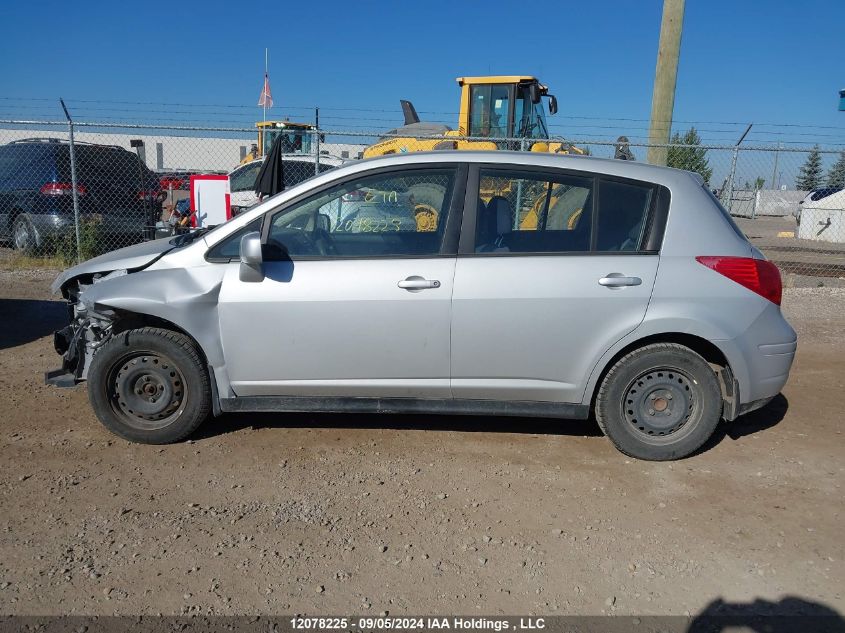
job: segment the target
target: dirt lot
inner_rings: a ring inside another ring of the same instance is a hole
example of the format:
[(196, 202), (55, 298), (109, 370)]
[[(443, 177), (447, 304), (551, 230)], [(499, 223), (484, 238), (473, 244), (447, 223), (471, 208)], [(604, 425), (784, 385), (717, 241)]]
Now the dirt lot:
[(785, 294), (785, 310), (801, 336), (791, 382), (771, 405), (728, 426), (697, 456), (675, 463), (641, 463), (617, 453), (591, 422), (416, 417), (228, 415), (209, 424), (190, 442), (168, 447), (135, 446), (109, 435), (92, 416), (83, 387), (68, 391), (44, 387), (41, 372), (57, 364), (49, 334), (63, 319), (63, 308), (47, 294), (52, 272), (0, 272), (0, 614), (55, 614), (424, 613), (695, 614), (715, 600), (746, 604), (758, 599), (778, 603), (789, 595), (845, 613), (843, 485), (845, 469), (841, 395), (845, 378), (845, 289), (796, 287)]

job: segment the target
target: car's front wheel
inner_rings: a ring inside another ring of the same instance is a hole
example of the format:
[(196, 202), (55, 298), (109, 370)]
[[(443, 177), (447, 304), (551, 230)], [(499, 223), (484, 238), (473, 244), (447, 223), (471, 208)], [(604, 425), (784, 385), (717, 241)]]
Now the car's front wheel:
[(97, 417), (112, 432), (130, 441), (151, 444), (164, 444), (178, 441), (190, 435), (209, 415), (211, 404), (211, 392), (209, 374), (193, 341), (183, 334), (160, 328), (145, 327), (116, 334), (94, 355), (88, 377), (89, 398)]
[(715, 372), (704, 358), (685, 346), (669, 343), (656, 343), (635, 350), (619, 359), (607, 373), (599, 389), (595, 405), (596, 418), (601, 428), (619, 450), (630, 456), (642, 459), (659, 461), (677, 459), (687, 456), (702, 446), (713, 433), (720, 420), (722, 411), (722, 398)]

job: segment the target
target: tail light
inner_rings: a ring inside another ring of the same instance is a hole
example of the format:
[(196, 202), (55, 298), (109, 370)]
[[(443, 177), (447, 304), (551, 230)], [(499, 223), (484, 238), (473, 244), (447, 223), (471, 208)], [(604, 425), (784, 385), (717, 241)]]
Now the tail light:
[(700, 263), (765, 298), (777, 305), (781, 305), (782, 295), (782, 283), (779, 269), (770, 261), (743, 257), (721, 256), (699, 256), (695, 259)]
[[(49, 182), (40, 187), (40, 193), (44, 195), (53, 196), (72, 195), (73, 189), (73, 184), (64, 182)], [(84, 186), (77, 184), (76, 189), (78, 195), (80, 196), (85, 195), (86, 189)]]

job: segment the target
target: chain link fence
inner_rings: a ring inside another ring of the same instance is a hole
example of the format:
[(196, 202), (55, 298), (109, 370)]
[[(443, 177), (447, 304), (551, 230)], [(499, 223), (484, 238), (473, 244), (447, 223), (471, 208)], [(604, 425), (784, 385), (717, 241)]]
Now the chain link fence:
[[(370, 155), (440, 149), (503, 149), (519, 151), (545, 151), (647, 162), (648, 145), (608, 139), (536, 139), (440, 136), (409, 137), (376, 131), (330, 130), (295, 124), (254, 128), (139, 125), (88, 122), (0, 120), (0, 239), (4, 246), (27, 254), (57, 256), (70, 264), (126, 245), (185, 232), (208, 223), (191, 194), (191, 177), (228, 174), (230, 217), (259, 202), (254, 183), (266, 150), (278, 139), (282, 142), (285, 187), (289, 187), (327, 170)], [(668, 145), (669, 165), (698, 172), (756, 246), (780, 267), (788, 283), (845, 284), (845, 196), (836, 175), (845, 166), (845, 152), (831, 148), (710, 145)]]

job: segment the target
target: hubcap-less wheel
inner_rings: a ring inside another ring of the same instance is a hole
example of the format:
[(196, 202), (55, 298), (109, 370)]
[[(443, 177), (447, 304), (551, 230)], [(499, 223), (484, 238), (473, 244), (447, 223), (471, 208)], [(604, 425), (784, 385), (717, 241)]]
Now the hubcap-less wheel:
[(185, 393), (184, 378), (172, 361), (165, 356), (153, 353), (135, 353), (115, 365), (110, 382), (109, 398), (116, 413), (119, 413), (130, 426), (141, 429), (152, 430), (163, 428), (178, 418), (185, 405)]
[(30, 246), (31, 238), (29, 228), (26, 221), (18, 220), (14, 226), (14, 234), (13, 236), (16, 249), (21, 250), (25, 250)]
[(670, 435), (681, 429), (695, 411), (696, 402), (693, 396), (692, 381), (685, 373), (673, 368), (657, 368), (644, 373), (629, 384), (622, 403), (625, 419), (638, 433), (653, 437)]

